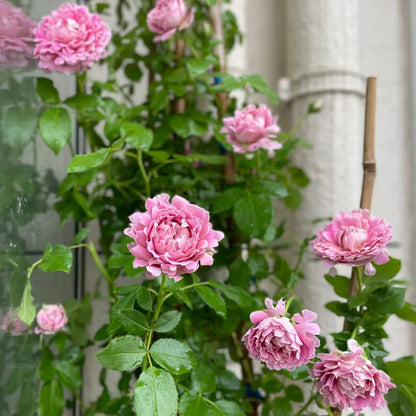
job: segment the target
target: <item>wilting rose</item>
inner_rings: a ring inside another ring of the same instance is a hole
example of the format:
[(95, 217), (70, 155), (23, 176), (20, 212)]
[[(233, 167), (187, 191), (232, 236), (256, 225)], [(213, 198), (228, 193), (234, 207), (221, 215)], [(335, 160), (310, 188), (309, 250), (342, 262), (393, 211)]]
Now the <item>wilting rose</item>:
[(33, 55), (34, 49), (34, 36), (33, 31), (37, 24), (29, 19), (21, 8), (14, 7), (9, 3), (3, 0), (0, 0), (0, 69), (26, 68), (35, 66), (35, 60)]
[(315, 354), (315, 350), (320, 344), (320, 340), (315, 336), (320, 333), (320, 329), (318, 325), (311, 322), (317, 318), (316, 314), (308, 310), (303, 310), (301, 314), (295, 314), (292, 319), (286, 318), (285, 302), (281, 299), (275, 308), (271, 299), (266, 299), (265, 303), (268, 309), (254, 312), (249, 316), (254, 326), (248, 330), (242, 339), (251, 355), (255, 359), (263, 361), (269, 369), (273, 369), (277, 370), (284, 369), (292, 370), (299, 366), (308, 362)]
[(271, 111), (264, 105), (260, 105), (258, 109), (253, 105), (249, 105), (244, 109), (235, 111), (234, 117), (223, 118), (224, 125), (221, 130), (222, 133), (227, 133), (226, 140), (231, 143), (235, 152), (240, 153), (253, 152), (261, 148), (265, 149), (269, 151), (269, 157), (274, 157), (274, 150), (282, 148), (281, 143), (272, 139), (276, 138), (281, 128), (277, 124), (277, 117), (273, 117)]
[(68, 322), (65, 310), (62, 305), (56, 305), (52, 304), (50, 305), (45, 305), (38, 313), (36, 318), (38, 326), (35, 329), (35, 333), (40, 334), (40, 333), (47, 334), (52, 334), (57, 332)]
[(395, 387), (387, 374), (373, 366), (370, 361), (366, 360), (362, 355), (364, 350), (357, 345), (356, 341), (352, 339), (348, 341), (348, 347), (350, 351), (344, 352), (336, 350), (328, 354), (318, 354), (319, 361), (315, 362), (312, 370), (313, 376), (317, 379), (316, 384), (318, 390), (322, 395), (326, 403), (341, 410), (351, 407), (356, 414), (368, 407), (374, 410), (382, 408), (386, 406), (386, 402), (384, 396), (390, 388)]
[(370, 262), (373, 261), (377, 264), (381, 264), (386, 263), (389, 259), (385, 251), (386, 246), (392, 238), (392, 226), (380, 218), (375, 218), (370, 215), (368, 210), (358, 209), (348, 213), (342, 212), (335, 216), (332, 222), (317, 233), (317, 238), (311, 242), (315, 256), (327, 262), (328, 264), (333, 265), (338, 263), (353, 266), (359, 266), (366, 265), (365, 272), (368, 275), (374, 275), (375, 269)]
[(147, 14), (147, 24), (150, 30), (159, 35), (152, 40), (155, 42), (168, 40), (172, 36), (173, 36), (176, 31), (185, 29), (191, 25), (194, 19), (195, 9), (188, 9), (184, 1), (185, 0), (158, 0), (155, 7)]
[(182, 279), (181, 275), (194, 272), (202, 265), (213, 265), (214, 248), (224, 236), (223, 232), (213, 230), (208, 212), (196, 205), (191, 204), (182, 197), (175, 196), (170, 204), (168, 194), (160, 194), (151, 199), (147, 199), (145, 206), (147, 212), (136, 212), (129, 217), (131, 225), (123, 232), (135, 241), (127, 246), (135, 258), (133, 262), (133, 267), (145, 267), (152, 277), (156, 277), (163, 273), (177, 281)]
[(20, 335), (27, 333), (28, 333), (28, 328), (26, 324), (17, 316), (17, 313), (15, 309), (10, 308), (7, 313), (2, 322), (1, 328), (2, 330), (10, 332), (11, 334), (15, 336)]
[(36, 43), (35, 52), (35, 57), (39, 58), (39, 67), (46, 70), (54, 71), (69, 75), (76, 72), (81, 72), (90, 68), (94, 62), (106, 56), (105, 49), (111, 38), (111, 33), (109, 28), (97, 14), (91, 14), (86, 6), (78, 6), (67, 3), (61, 6), (49, 15), (44, 17), (35, 30), (35, 39)]

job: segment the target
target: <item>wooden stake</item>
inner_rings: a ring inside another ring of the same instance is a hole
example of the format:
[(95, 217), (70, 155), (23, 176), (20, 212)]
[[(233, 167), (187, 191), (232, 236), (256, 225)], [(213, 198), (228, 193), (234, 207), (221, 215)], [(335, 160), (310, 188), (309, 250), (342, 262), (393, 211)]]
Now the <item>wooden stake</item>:
[[(375, 145), (375, 124), (376, 98), (377, 78), (373, 77), (369, 77), (367, 80), (366, 101), (365, 118), (364, 143), (363, 150), (363, 178), (360, 204), (360, 208), (370, 210), (371, 206), (376, 174)], [(359, 288), (358, 277), (355, 268), (353, 268), (351, 275), (349, 290), (349, 296), (355, 296), (359, 294)], [(338, 409), (332, 408), (333, 416), (341, 416), (343, 412)], [(349, 321), (346, 318), (344, 322), (343, 330), (348, 330), (350, 325)]]
[[(176, 39), (175, 50), (175, 60), (178, 61), (183, 57), (185, 53), (185, 49), (186, 45), (184, 40), (180, 39), (178, 39), (177, 41)], [(173, 105), (174, 107), (173, 112), (176, 114), (182, 114), (186, 112), (186, 99), (184, 98), (179, 98), (174, 101)]]

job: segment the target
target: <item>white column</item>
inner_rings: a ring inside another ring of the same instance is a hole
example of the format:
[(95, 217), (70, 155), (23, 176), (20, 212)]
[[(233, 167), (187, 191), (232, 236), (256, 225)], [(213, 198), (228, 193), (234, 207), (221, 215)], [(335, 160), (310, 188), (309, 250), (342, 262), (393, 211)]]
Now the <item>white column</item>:
[[(289, 75), (291, 82), (291, 103), (292, 125), (304, 114), (311, 100), (320, 99), (323, 105), (323, 111), (316, 116), (312, 115), (300, 129), (299, 135), (313, 145), (313, 149), (297, 151), (295, 158), (297, 165), (303, 168), (312, 180), (310, 185), (303, 191), (304, 198), (300, 209), (293, 215), (292, 230), (299, 238), (317, 229), (317, 225), (313, 226), (312, 221), (318, 218), (332, 217), (337, 211), (350, 210), (359, 206), (362, 171), (361, 167), (365, 82), (364, 77), (358, 73), (359, 65), (358, 0), (316, 0), (312, 2), (300, 0), (289, 0), (287, 4), (288, 42), (287, 46)], [(324, 270), (320, 262), (309, 261), (304, 268), (306, 278), (300, 282), (299, 291), (307, 306), (318, 313), (319, 321), (324, 334), (342, 329), (341, 320), (337, 320), (325, 310), (324, 303), (334, 299), (333, 291), (323, 278)]]

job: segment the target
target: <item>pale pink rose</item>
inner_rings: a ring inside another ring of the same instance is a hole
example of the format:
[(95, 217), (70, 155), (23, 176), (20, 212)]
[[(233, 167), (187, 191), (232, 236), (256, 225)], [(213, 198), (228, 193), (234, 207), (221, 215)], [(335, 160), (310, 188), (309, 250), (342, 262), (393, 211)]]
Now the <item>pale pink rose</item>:
[(318, 325), (311, 322), (318, 317), (315, 313), (308, 310), (303, 310), (301, 314), (295, 314), (292, 318), (286, 317), (285, 303), (281, 298), (275, 308), (271, 299), (266, 299), (265, 302), (267, 309), (262, 311), (256, 311), (251, 314), (250, 318), (254, 326), (248, 330), (242, 339), (252, 358), (263, 361), (269, 369), (273, 369), (278, 370), (283, 369), (292, 370), (301, 365), (306, 363), (315, 356), (315, 350), (320, 344), (320, 340), (315, 336), (320, 333), (320, 329)]
[(127, 246), (134, 257), (133, 267), (146, 267), (150, 277), (156, 277), (163, 273), (177, 281), (182, 279), (181, 275), (195, 272), (199, 267), (213, 264), (214, 247), (218, 247), (218, 242), (223, 239), (224, 235), (221, 231), (213, 231), (208, 212), (196, 205), (191, 204), (182, 197), (175, 196), (170, 204), (168, 194), (161, 194), (146, 200), (145, 207), (147, 212), (136, 212), (129, 217), (131, 223), (129, 228), (124, 229), (124, 233), (135, 241)]
[(102, 58), (106, 55), (105, 49), (111, 38), (111, 33), (109, 28), (97, 14), (91, 14), (86, 6), (79, 6), (66, 3), (53, 12), (49, 15), (44, 17), (35, 30), (35, 39), (36, 43), (35, 52), (35, 57), (39, 58), (39, 67), (46, 70), (54, 71), (68, 75), (77, 72), (81, 72), (90, 68), (92, 64)]
[(374, 266), (369, 262), (373, 261), (379, 265), (388, 262), (389, 258), (386, 253), (385, 248), (392, 238), (393, 233), (391, 225), (380, 218), (375, 218), (371, 216), (367, 210), (357, 209), (348, 213), (342, 212), (336, 215), (332, 222), (327, 225), (324, 229), (318, 231), (317, 236), (311, 243), (315, 256), (325, 261), (328, 265), (341, 264), (352, 266), (360, 266), (365, 265), (365, 274), (374, 276), (375, 270)]
[(18, 317), (15, 309), (10, 308), (7, 313), (2, 322), (1, 329), (10, 333), (15, 336), (29, 333), (27, 325)]
[(35, 60), (33, 55), (34, 49), (34, 36), (33, 31), (37, 24), (29, 19), (21, 8), (14, 7), (9, 3), (3, 0), (0, 0), (0, 69), (27, 68), (35, 66)]
[(155, 42), (164, 41), (170, 38), (178, 30), (182, 30), (187, 28), (192, 24), (194, 17), (195, 9), (188, 9), (184, 1), (185, 0), (158, 0), (155, 7), (147, 14), (147, 25), (152, 32), (158, 34), (153, 40)]
[(368, 407), (374, 410), (382, 408), (386, 406), (386, 402), (384, 396), (390, 388), (397, 387), (390, 380), (389, 376), (382, 371), (374, 367), (371, 363), (362, 356), (363, 352), (362, 348), (358, 346), (355, 340), (350, 339), (348, 342), (348, 347), (350, 351), (344, 352), (336, 350), (328, 354), (318, 354), (319, 361), (313, 363), (312, 375), (317, 379), (316, 384), (318, 390), (322, 395), (325, 403), (342, 410), (351, 407), (356, 414)]
[(38, 326), (35, 329), (35, 333), (38, 334), (42, 333), (45, 334), (52, 334), (57, 332), (66, 324), (68, 320), (63, 306), (59, 304), (58, 305), (52, 304), (50, 305), (45, 305), (38, 313), (36, 318)]
[(281, 129), (277, 124), (277, 117), (273, 117), (271, 111), (263, 104), (257, 108), (253, 105), (249, 105), (241, 111), (235, 110), (234, 117), (224, 118), (223, 121), (224, 125), (221, 130), (221, 133), (227, 133), (226, 141), (232, 144), (233, 150), (237, 153), (253, 152), (261, 148), (268, 150), (269, 157), (274, 157), (274, 150), (282, 148), (281, 142), (274, 140)]

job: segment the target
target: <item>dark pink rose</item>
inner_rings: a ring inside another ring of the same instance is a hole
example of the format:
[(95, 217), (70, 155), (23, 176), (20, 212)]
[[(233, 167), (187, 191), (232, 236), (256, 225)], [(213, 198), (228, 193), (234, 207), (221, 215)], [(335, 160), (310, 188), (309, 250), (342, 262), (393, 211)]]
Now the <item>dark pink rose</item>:
[(367, 210), (357, 209), (348, 213), (342, 212), (336, 215), (332, 222), (317, 233), (317, 238), (311, 242), (315, 256), (323, 260), (328, 264), (333, 265), (338, 263), (353, 266), (359, 266), (366, 265), (365, 272), (368, 275), (374, 275), (375, 269), (370, 262), (373, 261), (377, 264), (381, 264), (386, 263), (389, 259), (385, 251), (385, 247), (390, 241), (393, 234), (391, 225), (380, 218), (375, 218), (371, 216)]
[(34, 36), (33, 31), (37, 24), (29, 19), (21, 8), (14, 7), (9, 3), (3, 0), (0, 0), (0, 69), (26, 68), (35, 66), (35, 60), (33, 55), (34, 49)]
[(155, 7), (147, 14), (147, 25), (152, 32), (158, 34), (153, 40), (155, 42), (168, 40), (172, 36), (173, 36), (176, 31), (185, 29), (191, 25), (194, 19), (195, 9), (188, 9), (184, 1), (185, 0), (158, 0)]
[(91, 14), (86, 6), (79, 6), (68, 3), (61, 6), (49, 15), (44, 17), (35, 30), (35, 39), (36, 43), (35, 52), (35, 57), (39, 58), (39, 67), (46, 70), (54, 71), (69, 75), (76, 72), (81, 72), (90, 68), (92, 64), (102, 58), (106, 55), (105, 49), (111, 38), (111, 33), (109, 28), (97, 14)]
[(38, 326), (35, 329), (35, 333), (38, 334), (42, 333), (45, 334), (52, 334), (57, 332), (66, 324), (68, 320), (66, 315), (65, 310), (62, 305), (45, 305), (38, 313), (36, 318)]
[(129, 217), (131, 225), (123, 232), (135, 241), (127, 246), (135, 258), (133, 262), (133, 267), (145, 267), (152, 277), (156, 277), (163, 273), (177, 281), (182, 279), (181, 275), (195, 272), (202, 265), (213, 265), (214, 248), (218, 246), (218, 242), (223, 239), (224, 235), (221, 231), (213, 231), (208, 212), (196, 205), (191, 204), (182, 197), (175, 196), (170, 204), (168, 194), (160, 194), (146, 201), (145, 205), (147, 212), (136, 212)]
[(227, 133), (226, 140), (231, 143), (235, 152), (240, 153), (253, 152), (261, 148), (268, 150), (269, 157), (274, 157), (274, 150), (282, 148), (281, 142), (274, 140), (281, 129), (277, 124), (277, 117), (273, 117), (271, 111), (263, 104), (257, 108), (253, 105), (249, 105), (244, 109), (235, 111), (234, 117), (223, 118), (224, 125), (221, 130), (222, 133)]
[(10, 333), (15, 336), (29, 333), (28, 330), (28, 326), (18, 317), (15, 309), (10, 308), (7, 313), (2, 322), (1, 329)]
[(344, 352), (336, 350), (328, 354), (318, 354), (319, 361), (315, 362), (312, 370), (313, 376), (317, 379), (316, 384), (319, 391), (322, 395), (325, 403), (342, 410), (351, 407), (356, 415), (368, 407), (374, 410), (382, 408), (386, 406), (386, 402), (384, 396), (390, 388), (397, 387), (390, 380), (389, 376), (382, 371), (374, 367), (371, 363), (362, 356), (363, 352), (362, 348), (358, 346), (355, 340), (350, 339), (348, 342), (348, 347), (350, 351)]
[(271, 299), (266, 299), (265, 302), (267, 309), (262, 311), (256, 311), (251, 314), (250, 318), (254, 326), (248, 330), (242, 339), (251, 355), (255, 359), (263, 361), (269, 369), (273, 369), (277, 370), (284, 369), (292, 370), (299, 366), (308, 362), (315, 354), (315, 350), (320, 344), (320, 340), (315, 336), (320, 333), (320, 329), (318, 325), (311, 322), (317, 318), (316, 314), (308, 310), (303, 310), (301, 314), (296, 314), (290, 319), (286, 317), (285, 302), (280, 300), (275, 308)]

